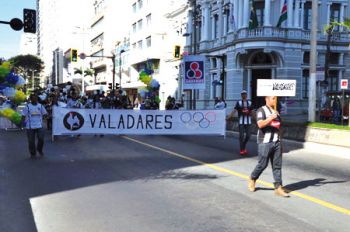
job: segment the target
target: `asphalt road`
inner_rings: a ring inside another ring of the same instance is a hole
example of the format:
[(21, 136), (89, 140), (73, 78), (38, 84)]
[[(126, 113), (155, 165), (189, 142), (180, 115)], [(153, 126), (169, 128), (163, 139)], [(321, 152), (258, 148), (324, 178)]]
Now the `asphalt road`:
[(231, 231), (350, 231), (350, 159), (337, 158), (319, 154), (315, 151), (289, 150), (284, 154), (283, 173), (285, 187), (293, 191), (288, 199), (275, 196), (271, 187), (272, 179), (271, 168), (266, 169), (255, 193), (248, 192), (246, 179), (256, 164), (256, 143), (250, 143), (250, 155), (244, 158), (239, 155), (237, 137), (171, 136), (107, 136), (103, 137), (85, 136), (79, 138), (61, 137), (53, 143), (47, 135), (44, 158), (30, 159), (24, 132), (0, 132), (0, 232), (29, 232), (33, 231), (48, 232), (95, 232), (99, 231), (146, 232), (166, 232), (177, 231), (181, 232), (204, 231), (212, 232)]

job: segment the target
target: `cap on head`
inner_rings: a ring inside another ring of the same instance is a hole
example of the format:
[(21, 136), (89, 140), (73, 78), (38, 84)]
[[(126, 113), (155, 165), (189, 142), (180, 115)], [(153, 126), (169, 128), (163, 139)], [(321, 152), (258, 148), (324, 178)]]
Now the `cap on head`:
[(242, 90), (241, 93), (242, 94), (247, 94), (247, 91), (246, 90)]

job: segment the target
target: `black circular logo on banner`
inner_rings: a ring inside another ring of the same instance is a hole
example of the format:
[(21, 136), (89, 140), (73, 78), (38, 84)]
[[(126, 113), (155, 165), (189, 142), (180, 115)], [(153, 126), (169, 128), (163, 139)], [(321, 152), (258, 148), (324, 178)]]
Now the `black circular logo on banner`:
[(73, 131), (79, 130), (84, 124), (84, 119), (82, 115), (76, 112), (70, 112), (66, 114), (63, 120), (64, 125), (68, 130)]

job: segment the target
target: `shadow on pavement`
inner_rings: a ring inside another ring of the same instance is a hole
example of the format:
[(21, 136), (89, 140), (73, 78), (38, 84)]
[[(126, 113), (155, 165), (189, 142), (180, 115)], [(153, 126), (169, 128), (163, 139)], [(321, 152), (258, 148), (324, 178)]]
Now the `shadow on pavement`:
[[(103, 138), (90, 136), (82, 136), (81, 138), (61, 137), (54, 143), (50, 141), (50, 136), (47, 132), (44, 149), (45, 156), (41, 158), (30, 159), (27, 146), (27, 140), (24, 132), (10, 132), (0, 131), (0, 223), (0, 231), (10, 232), (15, 231), (37, 231), (30, 203), (31, 198), (97, 185), (113, 182), (142, 180), (146, 181), (164, 179), (179, 179), (184, 181), (201, 180), (210, 180), (220, 178), (222, 176), (200, 174), (180, 169), (198, 166), (193, 162), (168, 155), (163, 152), (137, 144), (118, 136), (104, 136)], [(217, 137), (201, 140), (205, 147), (197, 146), (195, 142), (197, 138), (186, 138), (182, 140), (178, 137), (169, 139), (174, 143), (182, 144), (188, 151), (187, 155), (201, 160), (208, 163), (221, 162), (243, 158), (235, 150), (235, 145), (230, 141)], [(161, 143), (161, 137), (147, 137), (147, 139), (153, 139)], [(195, 146), (190, 148), (184, 141)], [(168, 144), (161, 146), (167, 148)], [(230, 143), (229, 147), (224, 145)], [(173, 151), (177, 148), (175, 144)]]
[(326, 179), (322, 178), (317, 178), (315, 179), (302, 181), (284, 186), (284, 187), (288, 193), (289, 192), (300, 190), (303, 189), (310, 187), (319, 187), (328, 184), (344, 183), (349, 181), (326, 181)]

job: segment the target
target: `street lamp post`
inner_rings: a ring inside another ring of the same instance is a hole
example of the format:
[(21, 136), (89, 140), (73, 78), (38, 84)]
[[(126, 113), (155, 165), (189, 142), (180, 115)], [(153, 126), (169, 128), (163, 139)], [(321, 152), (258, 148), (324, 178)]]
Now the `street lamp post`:
[(119, 53), (119, 85), (121, 88), (122, 74), (122, 69), (121, 64), (122, 66), (122, 61), (121, 56), (123, 52), (124, 54), (125, 50), (122, 49)]

